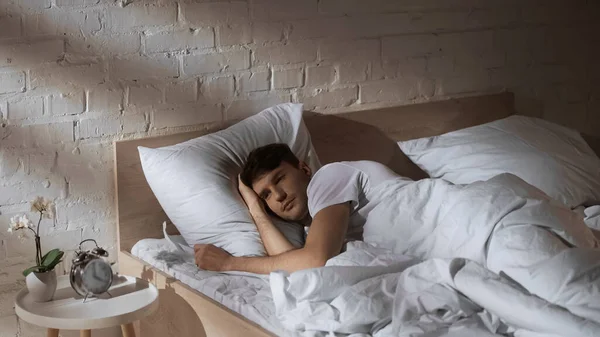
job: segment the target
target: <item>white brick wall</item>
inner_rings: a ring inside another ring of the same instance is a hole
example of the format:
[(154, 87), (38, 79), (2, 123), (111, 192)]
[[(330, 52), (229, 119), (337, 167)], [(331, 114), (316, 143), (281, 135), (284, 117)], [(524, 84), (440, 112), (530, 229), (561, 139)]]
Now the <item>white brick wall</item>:
[(593, 1), (556, 0), (551, 2), (487, 0), (429, 1), (353, 0), (257, 0), (213, 1), (163, 0), (157, 1), (69, 0), (0, 0), (0, 335), (28, 336), (40, 332), (15, 318), (10, 299), (22, 285), (21, 270), (31, 262), (30, 248), (2, 230), (11, 215), (27, 210), (27, 201), (37, 194), (53, 198), (57, 205), (57, 220), (44, 233), (44, 241), (68, 250), (82, 237), (93, 236), (110, 249), (115, 250), (112, 140), (122, 137), (138, 137), (248, 116), (280, 102), (303, 102), (308, 109), (334, 113), (345, 110), (388, 106), (505, 90), (515, 91), (519, 112), (543, 117), (600, 137), (600, 50), (598, 5)]

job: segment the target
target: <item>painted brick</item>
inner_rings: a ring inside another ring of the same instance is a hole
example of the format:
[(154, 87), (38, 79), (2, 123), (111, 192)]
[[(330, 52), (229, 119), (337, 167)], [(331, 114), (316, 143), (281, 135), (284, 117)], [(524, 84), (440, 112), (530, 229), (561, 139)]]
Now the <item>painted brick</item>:
[(160, 55), (149, 57), (114, 58), (110, 64), (109, 73), (111, 79), (114, 80), (120, 79), (129, 80), (136, 80), (152, 78), (177, 77), (179, 74), (177, 60), (173, 57)]
[(412, 35), (392, 37), (386, 37), (382, 39), (382, 56), (384, 60), (397, 59), (404, 59), (410, 57), (425, 56), (439, 53), (438, 41), (435, 35), (431, 34), (425, 34), (423, 35)]
[(70, 54), (87, 55), (94, 57), (98, 55), (109, 56), (113, 56), (135, 54), (139, 52), (141, 47), (141, 38), (139, 33), (135, 32), (133, 32), (126, 34), (97, 34), (88, 36), (84, 39), (70, 39), (65, 51)]
[(100, 12), (96, 11), (70, 11), (51, 9), (38, 14), (28, 15), (23, 17), (24, 33), (29, 36), (54, 34), (52, 35), (71, 35), (80, 37), (81, 34), (90, 35), (100, 31), (102, 27), (100, 19)]
[(396, 78), (398, 75), (399, 63), (396, 61), (392, 61), (386, 60), (381, 62), (374, 62), (371, 64), (370, 77), (371, 80), (390, 79)]
[(97, 206), (96, 215), (111, 213), (108, 199), (112, 200), (113, 185), (111, 183), (113, 176), (112, 160), (110, 156), (111, 144), (96, 143), (88, 144), (83, 143), (78, 145), (75, 151), (57, 151), (57, 173), (63, 176), (68, 181), (69, 195), (70, 199), (64, 201), (57, 201), (57, 223), (64, 225), (70, 230), (82, 227), (76, 225), (78, 220), (85, 218), (84, 213), (88, 212), (87, 203)]
[(0, 148), (0, 178), (8, 178), (17, 174), (24, 171), (24, 167), (26, 159), (22, 156), (17, 154), (13, 151), (6, 149)]
[(44, 125), (10, 126), (2, 129), (6, 129), (8, 134), (3, 140), (3, 145), (7, 146), (34, 147), (42, 145), (65, 143), (73, 141), (73, 122), (57, 122), (52, 124)]
[(99, 117), (103, 115), (117, 115), (123, 108), (123, 101), (124, 93), (122, 89), (118, 88), (112, 88), (104, 86), (100, 86), (94, 88), (89, 91), (87, 100), (88, 104), (88, 108), (86, 116), (93, 117)]
[(163, 102), (163, 94), (161, 89), (154, 86), (148, 85), (144, 85), (146, 86), (129, 87), (128, 104), (140, 107), (145, 106), (150, 106), (158, 104)]
[(54, 4), (58, 7), (73, 7), (90, 6), (98, 4), (101, 0), (54, 0)]
[(190, 104), (188, 105), (169, 106), (168, 108), (154, 110), (152, 127), (154, 129), (160, 129), (172, 127), (177, 127), (222, 121), (221, 109), (219, 107), (212, 105)]
[[(48, 176), (41, 179), (37, 178), (33, 181), (29, 180), (25, 180), (13, 185), (6, 185), (0, 186), (0, 204), (5, 204), (25, 203), (30, 201), (39, 195), (43, 195), (44, 197), (53, 199), (66, 197), (66, 185), (64, 178), (55, 176)], [(17, 250), (24, 245), (19, 243), (19, 247), (14, 247), (15, 241), (7, 242), (7, 257), (19, 256), (10, 250), (12, 249)], [(18, 238), (14, 238), (18, 241)], [(28, 249), (31, 250), (30, 246)]]
[(470, 13), (466, 11), (449, 11), (447, 12), (431, 12), (412, 14), (410, 23), (411, 27), (411, 32), (435, 32), (452, 31), (464, 29)]
[(184, 103), (196, 101), (198, 88), (196, 79), (186, 81), (169, 83), (165, 90), (166, 103), (171, 104)]
[(357, 62), (353, 63), (346, 63), (338, 65), (339, 83), (345, 84), (361, 82), (367, 80), (368, 70), (368, 63), (362, 63)]
[(41, 117), (43, 115), (44, 105), (44, 101), (43, 97), (24, 97), (22, 98), (8, 101), (8, 119), (14, 120), (21, 119)]
[[(133, 114), (124, 116), (120, 119), (122, 124), (122, 132), (126, 134), (128, 133), (147, 132), (149, 126), (149, 122), (145, 114)], [(111, 171), (111, 173), (107, 175), (108, 180), (113, 175)]]
[(392, 102), (406, 102), (421, 96), (429, 97), (433, 94), (432, 90), (433, 86), (432, 81), (426, 79), (410, 78), (402, 78), (404, 79), (392, 80), (387, 80), (362, 84), (360, 94), (361, 103)]
[(122, 130), (121, 124), (119, 120), (115, 118), (98, 118), (96, 119), (83, 119), (79, 121), (79, 139), (93, 138), (98, 137), (110, 136), (114, 135), (118, 133)]
[(479, 74), (474, 74), (471, 76), (466, 76), (438, 79), (438, 85), (436, 89), (436, 95), (448, 95), (471, 92), (484, 91), (489, 87), (491, 87), (489, 77), (486, 72)]
[(94, 87), (105, 82), (105, 73), (102, 64), (89, 64), (91, 65), (71, 66), (49, 66), (34, 68), (29, 71), (30, 83), (30, 89), (42, 91), (47, 90), (54, 92), (57, 90), (71, 90), (74, 88), (80, 89), (83, 87)]
[(40, 327), (34, 324), (29, 323), (23, 320), (19, 319), (18, 321), (19, 331), (19, 337), (35, 337), (42, 336), (46, 333), (46, 329), (42, 327)]
[(456, 75), (455, 68), (455, 62), (454, 57), (450, 56), (435, 56), (427, 58), (427, 64), (426, 66), (428, 75), (434, 77), (450, 77)]
[(5, 317), (14, 315), (14, 299), (19, 291), (21, 290), (25, 283), (21, 282), (20, 283), (12, 284), (0, 285), (0, 317)]
[(72, 115), (83, 113), (85, 110), (85, 103), (84, 101), (85, 97), (83, 91), (75, 91), (77, 92), (62, 93), (50, 95), (48, 98), (48, 113), (53, 116)]
[(348, 106), (356, 102), (358, 89), (355, 87), (350, 88), (339, 89), (327, 91), (321, 91), (314, 95), (310, 96), (307, 95), (301, 98), (301, 102), (305, 104), (305, 109), (312, 110), (322, 110), (332, 108), (336, 108)]
[(289, 40), (296, 40), (322, 38), (356, 39), (363, 38), (376, 38), (384, 36), (404, 34), (415, 31), (412, 25), (412, 17), (406, 13), (395, 13), (385, 15), (373, 16), (339, 17), (340, 18), (322, 17), (314, 19), (292, 21), (291, 24), (292, 29), (289, 33)]
[(219, 53), (203, 54), (184, 56), (183, 61), (183, 72), (187, 75), (201, 74), (228, 71), (232, 71), (248, 69), (250, 66), (250, 55), (248, 50), (239, 50), (227, 52)]
[(219, 45), (222, 46), (240, 45), (247, 44), (252, 42), (252, 30), (250, 24), (242, 24), (240, 25), (233, 25), (221, 26), (217, 28)]
[(8, 1), (3, 1), (3, 7), (9, 12), (23, 12), (27, 13), (32, 12), (38, 12), (47, 9), (51, 7), (51, 0), (18, 0), (20, 1), (13, 0)]
[(0, 317), (0, 336), (3, 337), (11, 337), (18, 336), (17, 323), (17, 319), (16, 315), (11, 315), (4, 317)]
[(215, 46), (214, 32), (212, 28), (199, 28), (195, 29), (188, 29), (173, 31), (163, 31), (150, 35), (146, 35), (145, 40), (145, 50), (150, 53), (194, 49), (210, 48)]
[(230, 106), (225, 111), (226, 120), (239, 120), (256, 114), (265, 109), (278, 104), (289, 102), (291, 102), (291, 97), (287, 95), (274, 94), (271, 93), (262, 95), (245, 98), (233, 101)]
[(320, 66), (311, 66), (307, 67), (306, 72), (306, 85), (310, 87), (313, 86), (319, 86), (330, 85), (335, 79), (335, 67), (328, 65), (324, 65)]
[(270, 74), (269, 70), (265, 68), (264, 70), (256, 71), (250, 71), (242, 73), (238, 78), (238, 84), (240, 91), (245, 92), (249, 92), (262, 91), (269, 90), (270, 84)]
[(421, 57), (417, 58), (412, 58), (398, 61), (398, 66), (399, 76), (404, 77), (422, 77), (426, 76), (427, 72), (427, 59)]
[(222, 103), (231, 100), (234, 94), (234, 76), (228, 76), (226, 77), (221, 77), (205, 79), (201, 86), (202, 100), (207, 101), (213, 103)]
[(15, 72), (0, 72), (0, 94), (10, 93), (25, 92), (25, 73), (21, 71)]
[(32, 66), (43, 63), (50, 62), (56, 62), (61, 58), (64, 52), (64, 41), (56, 39), (37, 42), (23, 43), (4, 45), (0, 50), (0, 66)]
[(406, 9), (407, 5), (406, 1), (373, 0), (367, 2), (360, 0), (321, 0), (319, 4), (319, 9), (322, 13), (339, 15), (343, 14), (383, 13), (402, 10)]
[(0, 17), (0, 38), (13, 38), (21, 36), (21, 17), (16, 14), (7, 14)]
[(54, 168), (56, 156), (56, 152), (52, 151), (42, 152), (38, 150), (39, 152), (30, 153), (27, 157), (26, 165), (25, 170), (29, 176), (39, 176), (45, 174), (47, 174)]
[(274, 89), (286, 89), (295, 88), (303, 86), (304, 78), (304, 68), (297, 68), (295, 69), (281, 69), (273, 71), (273, 83)]
[(318, 0), (305, 0), (301, 1), (289, 0), (254, 0), (251, 5), (251, 11), (254, 19), (263, 20), (278, 20), (299, 19), (312, 17), (318, 14)]
[(441, 34), (438, 38), (438, 47), (445, 53), (450, 53), (454, 55), (459, 55), (463, 54), (472, 55), (479, 55), (488, 52), (493, 51), (494, 41), (494, 31), (483, 31), (481, 32), (470, 32), (447, 34)]
[(336, 42), (332, 41), (326, 42), (322, 42), (320, 46), (320, 56), (321, 60), (353, 61), (367, 61), (380, 59), (380, 44), (379, 40), (358, 40), (354, 41), (350, 41)]
[(317, 57), (317, 46), (314, 42), (308, 41), (306, 42), (292, 43), (284, 45), (275, 45), (255, 48), (254, 57), (257, 64), (272, 64), (279, 65), (315, 61)]
[(202, 3), (182, 4), (182, 10), (184, 21), (192, 25), (204, 27), (230, 24), (242, 22), (248, 20), (248, 4), (245, 2), (210, 2), (206, 3)]
[(147, 3), (142, 5), (133, 4), (123, 7), (108, 7), (106, 11), (106, 27), (112, 31), (119, 32), (125, 32), (131, 29), (139, 28), (149, 26), (157, 26), (170, 25), (175, 23), (177, 18), (177, 6), (173, 3), (162, 5), (158, 5)]
[(280, 22), (264, 22), (256, 21), (252, 23), (252, 40), (256, 43), (272, 42), (279, 41), (283, 40), (284, 34), (283, 35), (284, 28), (284, 24)]

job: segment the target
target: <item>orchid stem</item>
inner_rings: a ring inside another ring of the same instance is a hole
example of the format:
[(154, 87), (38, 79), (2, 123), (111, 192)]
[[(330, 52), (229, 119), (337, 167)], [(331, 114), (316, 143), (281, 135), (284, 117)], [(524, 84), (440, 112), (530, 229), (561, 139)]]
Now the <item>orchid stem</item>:
[(41, 266), (42, 259), (41, 248), (41, 242), (39, 234), (39, 228), (42, 218), (42, 212), (40, 212), (40, 215), (35, 233), (36, 251), (36, 261), (38, 266)]

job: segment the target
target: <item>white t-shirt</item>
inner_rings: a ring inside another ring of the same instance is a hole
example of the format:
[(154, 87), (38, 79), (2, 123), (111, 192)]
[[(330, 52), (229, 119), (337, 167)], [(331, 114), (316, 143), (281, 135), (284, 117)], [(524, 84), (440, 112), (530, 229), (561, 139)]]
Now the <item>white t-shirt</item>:
[(309, 214), (313, 217), (321, 210), (332, 205), (351, 202), (351, 210), (347, 234), (347, 240), (362, 240), (363, 227), (370, 212), (377, 204), (378, 198), (376, 187), (383, 182), (392, 179), (401, 179), (411, 182), (409, 178), (401, 177), (384, 165), (371, 161), (356, 161), (352, 162), (339, 162), (328, 164), (319, 169), (312, 178), (307, 189)]

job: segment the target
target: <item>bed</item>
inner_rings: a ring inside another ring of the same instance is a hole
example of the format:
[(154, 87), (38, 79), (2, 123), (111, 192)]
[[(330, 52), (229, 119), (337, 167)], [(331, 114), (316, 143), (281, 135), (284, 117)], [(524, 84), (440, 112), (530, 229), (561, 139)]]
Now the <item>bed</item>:
[[(117, 212), (119, 259), (120, 273), (136, 276), (152, 282), (160, 289), (160, 310), (137, 326), (143, 336), (275, 336), (278, 332), (276, 327), (266, 328), (235, 311), (194, 288), (137, 257), (132, 254), (132, 247), (142, 239), (159, 239), (164, 237), (160, 224), (167, 218), (158, 203), (144, 177), (137, 152), (137, 146), (158, 147), (174, 144), (222, 129), (230, 124), (225, 123), (195, 131), (162, 136), (115, 142), (115, 177)], [(335, 115), (306, 114), (304, 119), (312, 138), (314, 146), (323, 164), (343, 160), (373, 160), (385, 164), (395, 171), (410, 172), (413, 177), (425, 177), (425, 173), (409, 160), (396, 145), (397, 141), (433, 136), (468, 127), (483, 124), (515, 114), (513, 94), (509, 93), (497, 94), (373, 110), (358, 111)], [(596, 139), (586, 136), (587, 141), (596, 153), (600, 153), (600, 142)], [(166, 231), (172, 235), (177, 235), (177, 230), (169, 224)], [(260, 289), (260, 281), (256, 281), (256, 289)]]

